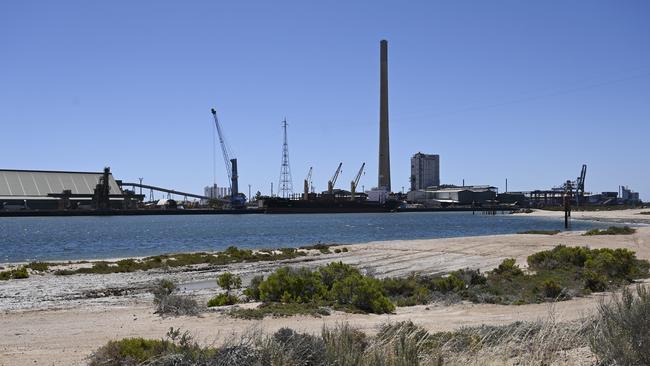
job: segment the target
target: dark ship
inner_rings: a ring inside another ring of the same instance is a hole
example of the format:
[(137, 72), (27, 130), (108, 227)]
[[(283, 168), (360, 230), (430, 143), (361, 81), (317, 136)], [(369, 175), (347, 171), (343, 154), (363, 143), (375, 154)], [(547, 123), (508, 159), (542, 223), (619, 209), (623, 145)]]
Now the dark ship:
[(384, 202), (372, 201), (368, 201), (363, 197), (353, 200), (343, 196), (334, 196), (310, 194), (309, 199), (299, 199), (281, 198), (275, 197), (264, 199), (263, 208), (266, 213), (355, 213), (378, 212), (387, 212), (396, 211), (400, 203), (398, 200), (388, 200)]

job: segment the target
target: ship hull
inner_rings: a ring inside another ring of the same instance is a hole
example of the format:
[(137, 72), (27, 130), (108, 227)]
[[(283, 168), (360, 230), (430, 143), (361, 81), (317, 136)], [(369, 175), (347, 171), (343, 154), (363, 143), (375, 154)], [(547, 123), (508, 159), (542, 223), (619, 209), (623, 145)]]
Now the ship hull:
[(333, 200), (297, 200), (274, 199), (265, 201), (264, 208), (264, 212), (273, 214), (280, 213), (352, 213), (391, 212), (397, 209), (397, 202), (390, 202), (384, 203), (361, 201)]

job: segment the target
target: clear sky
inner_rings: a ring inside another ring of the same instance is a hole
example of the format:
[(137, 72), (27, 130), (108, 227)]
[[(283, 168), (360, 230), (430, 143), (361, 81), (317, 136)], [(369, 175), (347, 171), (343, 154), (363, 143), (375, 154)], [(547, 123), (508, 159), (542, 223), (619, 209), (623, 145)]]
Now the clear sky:
[[(419, 152), (440, 154), (442, 183), (491, 184), (503, 188), (508, 177), (510, 190), (545, 189), (577, 176), (583, 163), (588, 164), (587, 191), (617, 191), (619, 185), (628, 185), (650, 201), (650, 2), (646, 0), (613, 1), (318, 1), (22, 1), (0, 2), (0, 168), (100, 171), (107, 164), (118, 179), (148, 183), (198, 193), (213, 181), (213, 123), (209, 108), (216, 107), (228, 140), (239, 161), (241, 192), (269, 192), (272, 181), (277, 189), (281, 162), (282, 118), (289, 122), (289, 150), (295, 190), (299, 192), (309, 167), (313, 165), (316, 190), (324, 190), (339, 161), (344, 167), (337, 187), (347, 188), (363, 161), (367, 168), (360, 184), (367, 189), (377, 184), (379, 89), (379, 40), (389, 41), (389, 83), (392, 189), (409, 188), (410, 155)], [(219, 185), (228, 184), (221, 155), (217, 156), (216, 180)]]

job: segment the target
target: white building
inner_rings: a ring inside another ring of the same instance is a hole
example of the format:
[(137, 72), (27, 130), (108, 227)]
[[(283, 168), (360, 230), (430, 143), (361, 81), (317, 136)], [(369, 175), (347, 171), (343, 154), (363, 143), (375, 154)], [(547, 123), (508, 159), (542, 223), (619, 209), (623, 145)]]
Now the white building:
[(620, 186), (621, 194), (621, 199), (625, 202), (639, 202), (640, 198), (639, 193), (632, 190), (627, 186)]
[(438, 186), (440, 185), (440, 157), (436, 154), (424, 154), (419, 152), (411, 158), (411, 191), (426, 189), (427, 187)]
[[(228, 187), (219, 187), (215, 184), (211, 186), (206, 186), (204, 189), (204, 196), (209, 197), (215, 199), (219, 199), (230, 196), (230, 188)], [(203, 202), (201, 203), (205, 204), (208, 202)]]

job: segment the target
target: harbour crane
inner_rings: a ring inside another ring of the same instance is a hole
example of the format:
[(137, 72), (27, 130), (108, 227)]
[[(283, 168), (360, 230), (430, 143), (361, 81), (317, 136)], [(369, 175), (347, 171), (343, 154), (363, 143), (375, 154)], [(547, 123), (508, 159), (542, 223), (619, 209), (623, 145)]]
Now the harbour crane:
[(334, 187), (340, 173), (341, 172), (342, 162), (338, 165), (338, 167), (336, 171), (332, 177), (328, 182), (328, 188), (327, 192), (330, 194), (333, 194)]
[(357, 187), (362, 174), (364, 173), (365, 161), (362, 165), (355, 178), (351, 183), (351, 200), (355, 200), (355, 196)]
[(238, 181), (237, 160), (235, 157), (226, 141), (217, 116), (216, 110), (213, 107), (211, 110), (213, 117), (222, 151), (223, 156), (226, 169), (230, 182), (230, 199), (231, 207), (236, 208), (243, 208), (245, 204), (246, 200), (243, 194), (239, 193), (238, 186)]
[(310, 167), (306, 178), (304, 181), (304, 188), (303, 199), (308, 201), (310, 188), (313, 190), (312, 183), (312, 175), (313, 167)]
[(581, 200), (584, 198), (585, 190), (585, 179), (586, 177), (587, 165), (583, 163), (580, 175), (577, 179), (576, 182), (576, 201), (577, 205), (579, 205)]

